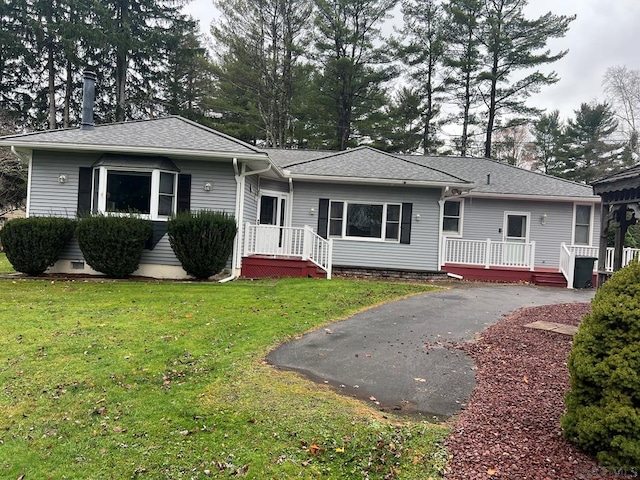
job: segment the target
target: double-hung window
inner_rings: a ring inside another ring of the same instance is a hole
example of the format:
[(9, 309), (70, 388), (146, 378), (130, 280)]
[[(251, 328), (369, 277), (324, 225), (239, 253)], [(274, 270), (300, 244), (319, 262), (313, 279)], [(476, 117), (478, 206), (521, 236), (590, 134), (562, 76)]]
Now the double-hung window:
[(449, 200), (444, 202), (443, 221), (443, 233), (450, 236), (460, 236), (462, 233), (462, 200)]
[(592, 205), (576, 205), (575, 208), (574, 237), (574, 245), (591, 245)]
[(120, 214), (126, 214), (133, 213), (152, 220), (165, 220), (176, 211), (177, 205), (178, 169), (169, 159), (155, 157), (147, 159), (143, 157), (125, 157), (105, 155), (93, 166), (93, 186), (91, 211), (95, 213)]
[(366, 203), (331, 201), (329, 207), (329, 236), (341, 238), (360, 239), (367, 239), (396, 242), (400, 240), (401, 215), (402, 205), (390, 203)]

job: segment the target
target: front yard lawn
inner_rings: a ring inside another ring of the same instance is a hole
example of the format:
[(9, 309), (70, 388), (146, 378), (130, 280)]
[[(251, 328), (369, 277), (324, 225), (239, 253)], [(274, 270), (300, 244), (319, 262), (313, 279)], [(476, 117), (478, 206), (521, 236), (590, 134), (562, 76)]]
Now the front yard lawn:
[[(239, 476), (247, 478), (438, 478), (448, 457), (441, 441), (449, 431), (441, 426), (391, 417), (387, 418), (362, 403), (346, 398), (290, 372), (279, 371), (263, 363), (266, 353), (279, 342), (384, 301), (429, 289), (425, 286), (394, 283), (299, 279), (213, 284), (155, 282), (16, 280), (0, 280), (0, 468), (3, 478), (76, 479), (157, 478), (182, 479)], [(0, 269), (6, 269), (4, 257), (0, 256)]]
[(0, 253), (0, 274), (8, 274), (15, 273), (15, 271), (12, 266), (7, 259), (5, 254), (1, 252)]

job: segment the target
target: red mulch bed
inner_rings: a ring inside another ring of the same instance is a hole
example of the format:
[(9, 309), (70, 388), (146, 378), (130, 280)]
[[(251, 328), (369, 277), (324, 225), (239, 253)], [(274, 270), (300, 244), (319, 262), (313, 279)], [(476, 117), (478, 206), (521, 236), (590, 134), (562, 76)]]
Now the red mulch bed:
[(473, 356), (477, 369), (477, 385), (466, 409), (461, 413), (447, 442), (448, 449), (453, 456), (446, 478), (451, 480), (494, 479), (542, 480), (609, 479), (632, 478), (619, 472), (612, 473), (599, 466), (592, 457), (586, 455), (562, 437), (560, 419), (565, 411), (563, 400), (570, 383), (566, 362), (572, 343), (571, 337), (556, 333), (526, 328), (522, 326), (538, 320), (575, 325), (590, 311), (590, 304), (565, 304), (521, 309), (488, 328), (477, 342), (458, 346)]

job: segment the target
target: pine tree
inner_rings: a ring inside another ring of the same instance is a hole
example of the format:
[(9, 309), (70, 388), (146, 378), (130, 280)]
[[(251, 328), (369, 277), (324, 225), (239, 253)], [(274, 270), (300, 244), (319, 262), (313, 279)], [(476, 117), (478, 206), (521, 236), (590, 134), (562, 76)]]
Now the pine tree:
[(559, 116), (559, 111), (555, 110), (548, 114), (542, 114), (538, 119), (534, 121), (531, 128), (531, 132), (534, 138), (534, 153), (535, 161), (534, 168), (544, 173), (553, 175), (557, 174), (560, 149), (562, 144), (563, 126)]
[(331, 123), (335, 133), (332, 141), (327, 142), (329, 147), (344, 150), (350, 145), (354, 132), (366, 137), (366, 132), (356, 132), (354, 127), (371, 115), (380, 113), (386, 100), (383, 84), (392, 77), (393, 72), (389, 65), (387, 55), (379, 48), (373, 47), (376, 42), (383, 42), (379, 27), (395, 4), (397, 0), (315, 0), (316, 10), (316, 59), (320, 73), (318, 84), (322, 102), (316, 107), (326, 112), (327, 117), (334, 119)]
[(302, 68), (301, 55), (308, 41), (308, 27), (311, 11), (309, 0), (236, 0), (231, 2), (219, 1), (215, 3), (222, 13), (222, 21), (211, 29), (219, 47), (216, 70), (220, 85), (220, 107), (224, 116), (239, 116), (237, 120), (253, 125), (254, 136), (263, 140), (266, 145), (282, 147), (292, 145), (295, 119), (292, 113), (299, 98), (299, 73)]
[(422, 137), (421, 146), (424, 154), (430, 154), (437, 153), (438, 148), (444, 143), (436, 136), (440, 123), (438, 119), (441, 113), (444, 94), (447, 80), (442, 64), (446, 48), (446, 25), (442, 8), (436, 0), (405, 0), (401, 3), (404, 22), (403, 27), (399, 32), (404, 41), (398, 45), (398, 55), (403, 62), (410, 70), (408, 75), (415, 94), (421, 97), (420, 115), (422, 122)]
[[(576, 17), (559, 16), (548, 13), (534, 20), (526, 19), (522, 10), (528, 2), (524, 0), (486, 0), (483, 13), (483, 31), (480, 39), (486, 51), (486, 63), (480, 77), (484, 84), (482, 92), (483, 100), (487, 108), (487, 119), (485, 135), (485, 157), (490, 157), (492, 153), (492, 136), (500, 115), (509, 114), (528, 116), (539, 113), (537, 109), (525, 106), (526, 99), (542, 87), (557, 82), (558, 78), (555, 72), (545, 74), (539, 71), (525, 72), (539, 66), (552, 63), (563, 57), (568, 51), (562, 51), (552, 55), (549, 50), (544, 50), (549, 39), (565, 36), (570, 23)], [(513, 74), (525, 70), (524, 77), (514, 81)]]
[(478, 123), (478, 119), (474, 112), (478, 105), (479, 99), (479, 84), (478, 77), (481, 63), (480, 40), (481, 23), (479, 17), (482, 10), (482, 2), (478, 0), (450, 0), (442, 6), (446, 14), (447, 32), (447, 48), (445, 53), (444, 64), (449, 70), (447, 78), (447, 90), (459, 112), (453, 117), (461, 122), (461, 133), (456, 142), (459, 155), (465, 156), (469, 153), (470, 145), (471, 128)]
[(560, 156), (562, 163), (562, 169), (558, 168), (558, 172), (561, 176), (578, 182), (589, 183), (622, 168), (622, 144), (611, 141), (611, 135), (616, 131), (618, 124), (609, 105), (605, 103), (596, 103), (592, 104), (583, 103), (579, 109), (575, 111), (575, 118), (568, 121)]

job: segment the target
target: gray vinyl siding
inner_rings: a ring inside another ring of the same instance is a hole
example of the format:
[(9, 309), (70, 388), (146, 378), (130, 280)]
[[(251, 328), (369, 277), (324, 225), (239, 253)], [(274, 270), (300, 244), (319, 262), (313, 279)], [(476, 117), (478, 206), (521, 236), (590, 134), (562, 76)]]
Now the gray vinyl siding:
[[(440, 190), (394, 187), (386, 187), (351, 185), (339, 185), (299, 182), (294, 182), (293, 199), (292, 226), (299, 227), (310, 225), (317, 232), (319, 198), (326, 198), (336, 201), (371, 203), (413, 203), (411, 238), (410, 244), (347, 239), (333, 239), (333, 265), (369, 268), (398, 269), (428, 271), (438, 271), (438, 227)], [(416, 221), (416, 214), (421, 216), (420, 221)]]
[[(79, 171), (79, 167), (90, 167), (100, 156), (93, 153), (77, 154), (54, 152), (34, 151), (32, 159), (30, 194), (29, 216), (54, 216), (75, 218), (77, 210)], [(62, 184), (57, 181), (60, 174), (66, 175), (68, 181)]]
[(261, 191), (266, 190), (278, 192), (283, 193), (289, 193), (289, 183), (285, 181), (281, 181), (267, 178), (261, 178), (259, 186)]
[[(526, 201), (471, 198), (466, 198), (464, 202), (463, 219), (462, 223), (463, 233), (462, 238), (469, 240), (482, 240), (503, 241), (503, 234), (505, 211), (530, 213), (529, 241), (535, 241), (535, 261), (536, 267), (554, 268), (559, 267), (559, 263), (561, 243), (571, 244), (574, 218), (574, 202)], [(599, 223), (599, 210), (598, 205), (594, 205), (595, 214), (592, 229), (592, 246), (598, 246), (597, 227)], [(543, 214), (547, 215), (544, 226), (540, 223)]]
[(242, 223), (247, 223), (248, 222), (254, 224), (257, 219), (257, 212), (259, 188), (259, 178), (256, 176), (249, 176), (245, 178), (244, 209)]
[[(72, 218), (76, 217), (77, 205), (79, 168), (92, 166), (103, 153), (90, 153), (84, 154), (34, 151), (32, 163), (30, 204), (29, 215), (35, 216), (52, 215)], [(178, 159), (172, 159), (182, 173), (191, 174), (191, 210), (196, 211), (204, 209), (222, 211), (235, 215), (236, 185), (233, 167), (230, 161), (220, 162), (212, 162)], [(171, 248), (166, 234), (152, 250), (143, 250), (141, 263), (146, 264), (171, 265), (180, 266)], [(60, 255), (62, 260), (82, 260), (82, 255), (75, 238)], [(61, 185), (57, 179), (60, 174), (67, 175), (67, 182)], [(211, 191), (204, 191), (204, 183), (212, 183)]]

